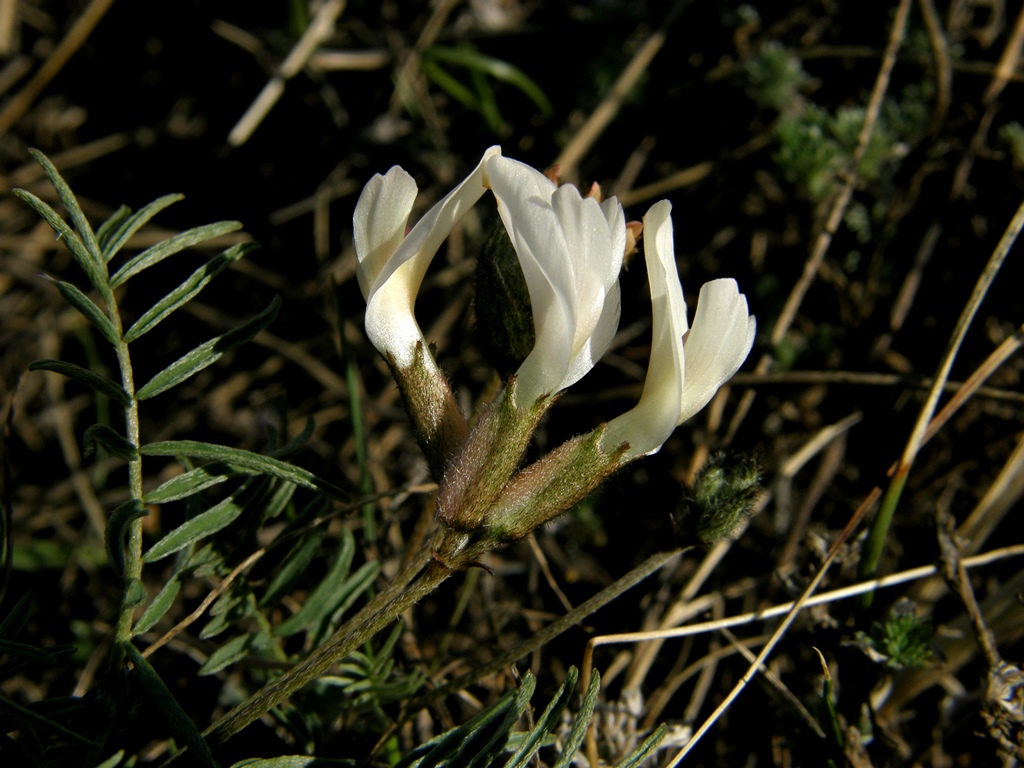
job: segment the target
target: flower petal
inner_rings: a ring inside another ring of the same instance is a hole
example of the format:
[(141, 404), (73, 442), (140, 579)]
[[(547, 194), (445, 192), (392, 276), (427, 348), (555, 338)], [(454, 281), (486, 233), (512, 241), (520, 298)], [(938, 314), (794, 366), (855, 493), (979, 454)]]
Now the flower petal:
[(644, 250), (652, 301), (652, 344), (649, 365), (641, 399), (633, 409), (609, 422), (602, 442), (609, 452), (628, 442), (627, 460), (657, 451), (680, 422), (680, 408), (684, 387), (685, 365), (682, 339), (688, 328), (686, 306), (675, 262), (672, 221), (670, 217), (671, 205), (666, 200), (653, 205), (644, 218)]
[(367, 305), (365, 323), (368, 336), (376, 348), (402, 368), (412, 364), (417, 344), (425, 341), (414, 314), (415, 299), (427, 269), (438, 249), (467, 210), (484, 194), (484, 165), (490, 158), (500, 155), (500, 147), (491, 147), (484, 155), (477, 167), (454, 189), (427, 212), (390, 254), (387, 250), (395, 244), (396, 223), (408, 198), (408, 183), (401, 179), (402, 171), (390, 183), (385, 176), (382, 181), (370, 180), (373, 187), (359, 199), (355, 224), (358, 235), (356, 242), (357, 256), (361, 264), (366, 264), (360, 284), (366, 283)]
[(373, 285), (386, 263), (404, 240), (407, 223), (417, 192), (417, 187), (412, 177), (399, 166), (393, 166), (384, 177), (378, 173), (365, 186), (356, 205), (353, 217), (355, 250), (358, 258), (357, 277), (365, 299), (370, 295)]
[(719, 279), (708, 282), (701, 288), (694, 323), (685, 343), (686, 375), (681, 404), (680, 423), (689, 418), (705, 406), (723, 384), (735, 374), (751, 350), (756, 330), (756, 319), (749, 315), (746, 298), (739, 291), (736, 281), (731, 279)]
[(500, 216), (518, 255), (530, 293), (536, 336), (535, 346), (517, 373), (516, 399), (521, 405), (534, 403), (538, 398), (566, 388), (587, 373), (605, 352), (617, 328), (619, 313), (618, 273), (621, 267), (625, 241), (624, 214), (614, 198), (603, 205), (592, 199), (584, 199), (573, 186), (558, 187), (537, 170), (503, 157), (495, 157), (488, 163), (487, 180), (496, 197)]

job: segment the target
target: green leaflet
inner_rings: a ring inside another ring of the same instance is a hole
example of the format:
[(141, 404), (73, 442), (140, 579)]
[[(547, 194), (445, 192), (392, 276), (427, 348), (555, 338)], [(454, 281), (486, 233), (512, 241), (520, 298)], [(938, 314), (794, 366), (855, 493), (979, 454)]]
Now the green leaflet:
[(29, 149), (29, 153), (42, 167), (58, 195), (62, 203), (67, 210), (90, 259), (94, 264), (101, 265), (103, 261), (95, 236), (88, 221), (80, 207), (75, 196), (61, 175), (46, 155), (35, 149)]
[(225, 528), (240, 516), (254, 495), (252, 486), (248, 480), (226, 498), (208, 509), (175, 528), (162, 538), (145, 553), (143, 561), (147, 563), (153, 562), (176, 552), (197, 541)]
[[(179, 194), (170, 194), (161, 197), (145, 206), (133, 215), (125, 205), (100, 228), (98, 237), (104, 258), (107, 262), (119, 251), (135, 232), (149, 221), (158, 213), (172, 204), (183, 199), (185, 195)], [(112, 226), (107, 229), (107, 223)], [(124, 213), (123, 218), (119, 215)]]
[(55, 360), (44, 359), (35, 361), (29, 365), (29, 370), (33, 371), (42, 370), (58, 373), (78, 382), (126, 406), (131, 405), (131, 399), (122, 387), (113, 381), (80, 366), (71, 363)]
[(110, 562), (116, 573), (120, 576), (124, 576), (124, 557), (125, 541), (131, 523), (135, 520), (145, 517), (148, 513), (140, 500), (132, 499), (118, 506), (110, 516), (106, 526), (105, 538), (107, 551)]
[(191, 457), (222, 462), (276, 477), (314, 491), (339, 502), (346, 502), (349, 498), (348, 494), (336, 486), (307, 471), (268, 456), (263, 455), (244, 450), (195, 441), (166, 441), (141, 446), (140, 454), (151, 456)]
[(152, 329), (173, 312), (196, 296), (211, 280), (232, 263), (259, 247), (254, 241), (236, 245), (215, 257), (192, 273), (192, 275), (148, 310), (124, 333), (125, 342), (133, 342)]
[(93, 259), (83, 241), (60, 216), (46, 203), (31, 193), (24, 190), (16, 189), (13, 194), (28, 203), (40, 216), (46, 220), (58, 235), (58, 240), (63, 240), (71, 252), (79, 266), (83, 269), (90, 283), (102, 294), (108, 291), (107, 277), (105, 267)]
[(96, 327), (106, 340), (112, 345), (118, 345), (118, 335), (113, 324), (100, 308), (79, 289), (72, 284), (52, 278), (48, 278), (68, 302)]
[(108, 426), (100, 424), (96, 424), (87, 428), (84, 434), (83, 440), (86, 456), (94, 451), (96, 446), (100, 446), (113, 455), (127, 461), (132, 461), (138, 459), (138, 451), (137, 447), (120, 434)]
[(578, 670), (574, 667), (570, 667), (565, 680), (533, 728), (525, 737), (517, 750), (503, 768), (526, 768), (529, 764), (533, 757), (543, 744), (546, 737), (559, 725), (561, 716), (571, 697), (578, 678)]
[(135, 275), (174, 254), (207, 240), (241, 229), (242, 223), (235, 221), (226, 221), (209, 224), (191, 229), (160, 242), (126, 262), (110, 279), (111, 288), (117, 287)]
[(141, 687), (160, 711), (174, 738), (189, 748), (195, 759), (208, 768), (218, 768), (208, 745), (197, 728), (154, 669), (132, 644), (127, 642), (120, 644), (129, 661), (133, 664), (135, 675)]
[(211, 463), (176, 476), (165, 482), (145, 496), (145, 502), (153, 504), (162, 504), (188, 497), (208, 488), (240, 475), (254, 474), (254, 471), (248, 471), (219, 462)]
[(317, 526), (302, 537), (299, 541), (289, 552), (283, 560), (278, 571), (266, 589), (259, 602), (260, 608), (267, 608), (276, 605), (285, 595), (289, 594), (297, 581), (308, 568), (326, 535), (326, 528), (322, 526)]
[(276, 296), (266, 310), (236, 328), (210, 340), (190, 351), (155, 376), (136, 392), (136, 398), (141, 401), (161, 393), (179, 384), (213, 363), (225, 354), (250, 340), (272, 322), (280, 307), (280, 299)]
[(180, 590), (181, 584), (177, 576), (168, 581), (164, 586), (136, 622), (132, 630), (133, 636), (137, 636), (148, 631), (166, 614)]
[(570, 768), (573, 759), (582, 744), (595, 707), (600, 687), (600, 673), (595, 669), (592, 673), (590, 682), (573, 726), (566, 737), (562, 752), (553, 768)]

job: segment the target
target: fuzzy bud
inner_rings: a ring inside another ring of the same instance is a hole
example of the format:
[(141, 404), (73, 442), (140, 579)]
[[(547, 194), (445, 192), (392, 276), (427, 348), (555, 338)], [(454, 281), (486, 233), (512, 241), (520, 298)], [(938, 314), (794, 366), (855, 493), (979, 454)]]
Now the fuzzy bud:
[(680, 517), (675, 522), (676, 535), (684, 545), (698, 544), (709, 547), (723, 539), (737, 535), (761, 492), (760, 482), (762, 474), (758, 459), (749, 456), (729, 457), (722, 452), (712, 456), (697, 474), (692, 490), (682, 504)]

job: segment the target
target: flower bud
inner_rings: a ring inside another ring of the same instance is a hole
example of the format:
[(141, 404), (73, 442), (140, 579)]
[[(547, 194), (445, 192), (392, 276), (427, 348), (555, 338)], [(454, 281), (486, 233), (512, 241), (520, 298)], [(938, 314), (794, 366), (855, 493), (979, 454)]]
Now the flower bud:
[(717, 453), (709, 458), (696, 476), (692, 490), (681, 504), (679, 517), (675, 522), (676, 535), (683, 545), (698, 544), (709, 547), (723, 539), (737, 535), (744, 521), (750, 514), (754, 503), (761, 493), (760, 480), (762, 475), (759, 460), (750, 456), (730, 457), (723, 453)]

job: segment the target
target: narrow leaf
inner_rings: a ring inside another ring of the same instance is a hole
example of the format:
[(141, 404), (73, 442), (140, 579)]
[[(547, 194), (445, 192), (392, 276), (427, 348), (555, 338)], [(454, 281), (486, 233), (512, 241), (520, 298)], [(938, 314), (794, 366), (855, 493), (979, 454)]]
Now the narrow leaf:
[(259, 602), (260, 607), (267, 608), (276, 605), (285, 595), (289, 594), (297, 581), (308, 568), (319, 548), (326, 534), (326, 530), (323, 526), (319, 526), (303, 536), (284, 558), (277, 573), (271, 581)]
[(26, 730), (39, 729), (58, 734), (67, 739), (86, 746), (93, 747), (98, 746), (96, 742), (46, 717), (16, 703), (4, 697), (0, 697), (0, 713), (20, 724)]
[(132, 499), (118, 506), (111, 515), (106, 526), (105, 538), (107, 551), (110, 562), (116, 573), (120, 576), (124, 576), (124, 552), (126, 539), (130, 524), (135, 520), (145, 517), (148, 513), (142, 502), (136, 499)]
[(111, 345), (117, 345), (119, 341), (117, 332), (109, 318), (104, 314), (100, 308), (79, 289), (71, 283), (49, 278), (64, 298), (77, 310), (90, 321)]
[[(494, 723), (503, 721), (508, 712), (513, 709), (516, 703), (518, 691), (509, 691), (495, 703), (472, 718), (464, 724), (431, 739), (408, 753), (398, 764), (398, 768), (432, 768), (439, 765), (458, 764), (455, 760), (449, 761), (472, 737), (474, 733), (494, 726)], [(524, 675), (524, 683), (531, 674)]]
[(667, 734), (668, 728), (667, 724), (662, 724), (641, 744), (628, 756), (615, 767), (618, 768), (637, 768), (645, 759), (653, 754)]
[(184, 381), (216, 361), (225, 354), (250, 340), (272, 322), (277, 313), (281, 303), (279, 298), (275, 297), (268, 308), (242, 325), (195, 348), (156, 375), (137, 391), (137, 399), (143, 400), (161, 393)]
[(110, 287), (116, 287), (140, 272), (158, 263), (168, 257), (204, 241), (241, 229), (241, 222), (233, 221), (224, 221), (198, 227), (182, 232), (155, 245), (126, 262), (110, 279)]
[(228, 266), (249, 252), (257, 248), (259, 244), (248, 242), (234, 246), (212, 259), (194, 272), (188, 279), (168, 294), (142, 315), (128, 330), (124, 335), (125, 341), (132, 342), (151, 330), (160, 322), (178, 308), (192, 299), (216, 276)]
[(135, 445), (111, 428), (105, 425), (95, 424), (86, 429), (84, 436), (85, 456), (89, 455), (94, 451), (96, 446), (100, 446), (112, 455), (127, 461), (132, 461), (138, 459), (138, 451)]
[(508, 742), (512, 728), (527, 707), (535, 689), (536, 681), (532, 674), (526, 674), (523, 679), (521, 686), (515, 693), (513, 704), (506, 713), (502, 722), (495, 727), (490, 735), (481, 740), (475, 732), (469, 742), (476, 742), (471, 750), (461, 749), (460, 754), (473, 756), (467, 764), (467, 768), (486, 768), (500, 753)]
[(8, 612), (0, 623), (0, 639), (12, 639), (19, 634), (27, 622), (34, 605), (34, 597), (32, 592), (25, 592)]
[(96, 231), (96, 237), (98, 245), (102, 254), (106, 257), (106, 252), (107, 246), (111, 238), (117, 230), (132, 213), (131, 208), (122, 204), (107, 220), (102, 223)]
[(307, 471), (273, 458), (244, 450), (195, 441), (165, 441), (141, 446), (140, 454), (151, 456), (160, 456), (189, 457), (219, 461), (279, 478), (297, 485), (317, 492), (334, 500), (342, 502), (349, 500), (348, 494), (336, 486)]
[(572, 764), (573, 759), (582, 744), (594, 710), (600, 688), (600, 673), (595, 669), (592, 673), (589, 686), (583, 700), (575, 721), (573, 725), (565, 739), (563, 749), (554, 768), (569, 768)]
[(66, 182), (45, 154), (35, 149), (30, 149), (29, 153), (39, 162), (55, 189), (61, 201), (68, 212), (80, 237), (93, 261), (98, 265), (103, 262), (95, 236), (89, 223), (81, 209), (75, 196)]
[(172, 605), (182, 585), (176, 576), (167, 582), (136, 622), (132, 630), (133, 636), (137, 636), (150, 630), (166, 613)]
[(126, 655), (134, 666), (137, 678), (141, 686), (157, 706), (175, 739), (189, 748), (202, 765), (212, 768), (218, 768), (209, 747), (198, 729), (153, 668), (131, 643), (125, 642), (122, 647)]
[(199, 676), (204, 676), (216, 673), (244, 658), (254, 651), (259, 650), (267, 645), (267, 637), (258, 635), (246, 634), (234, 638), (223, 645), (213, 652), (198, 671)]
[(526, 768), (535, 753), (543, 746), (545, 738), (559, 725), (561, 716), (571, 697), (578, 678), (578, 670), (573, 665), (568, 671), (564, 681), (543, 713), (537, 720), (535, 726), (525, 737), (517, 750), (503, 768)]
[(189, 545), (226, 527), (239, 517), (244, 509), (244, 505), (239, 503), (237, 498), (242, 488), (209, 509), (170, 531), (147, 551), (143, 558), (144, 562), (150, 563), (172, 554)]
[(185, 198), (182, 194), (170, 194), (161, 197), (145, 206), (134, 214), (119, 222), (117, 229), (111, 232), (108, 242), (101, 242), (104, 257), (108, 261), (116, 254), (135, 233), (139, 229), (158, 213), (172, 204)]
[(253, 474), (253, 471), (246, 471), (218, 462), (211, 463), (176, 476), (165, 482), (145, 496), (145, 502), (153, 504), (164, 504), (194, 495), (201, 491), (243, 474)]
[(100, 263), (94, 261), (87, 248), (79, 237), (56, 211), (46, 203), (31, 193), (20, 189), (14, 189), (13, 194), (26, 202), (43, 218), (47, 221), (58, 236), (57, 240), (63, 240), (93, 286), (103, 294), (108, 288), (106, 270)]
[(342, 535), (341, 548), (328, 572), (298, 612), (283, 622), (273, 631), (277, 637), (285, 637), (306, 629), (310, 630), (310, 635), (315, 634), (324, 620), (332, 614), (337, 604), (337, 597), (344, 587), (354, 555), (355, 547), (354, 537), (349, 529), (345, 528)]
[(55, 360), (44, 359), (35, 361), (28, 368), (33, 371), (41, 370), (59, 373), (88, 387), (126, 406), (130, 405), (131, 400), (125, 390), (111, 380), (89, 370), (73, 364)]

